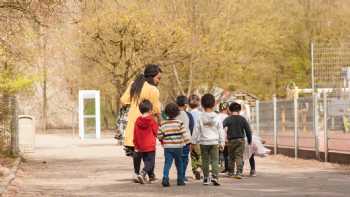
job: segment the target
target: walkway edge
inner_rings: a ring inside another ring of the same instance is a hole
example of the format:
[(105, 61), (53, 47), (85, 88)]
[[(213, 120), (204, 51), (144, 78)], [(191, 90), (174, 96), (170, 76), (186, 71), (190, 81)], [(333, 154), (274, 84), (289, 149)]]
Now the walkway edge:
[(8, 187), (11, 183), (16, 177), (17, 172), (20, 164), (21, 164), (22, 159), (23, 158), (19, 157), (15, 160), (14, 165), (11, 169), (9, 175), (6, 176), (8, 177), (5, 177), (3, 181), (0, 182), (0, 195), (2, 196), (3, 193), (6, 192)]

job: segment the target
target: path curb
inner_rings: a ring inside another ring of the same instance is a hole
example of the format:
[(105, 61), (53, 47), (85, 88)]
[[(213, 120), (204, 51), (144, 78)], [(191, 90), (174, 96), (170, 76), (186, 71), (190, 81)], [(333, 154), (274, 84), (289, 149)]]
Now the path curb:
[(14, 165), (11, 169), (9, 174), (1, 181), (0, 182), (0, 195), (2, 196), (3, 193), (6, 192), (8, 187), (11, 183), (16, 177), (17, 172), (20, 164), (22, 160), (22, 159), (23, 158), (19, 157), (15, 160)]

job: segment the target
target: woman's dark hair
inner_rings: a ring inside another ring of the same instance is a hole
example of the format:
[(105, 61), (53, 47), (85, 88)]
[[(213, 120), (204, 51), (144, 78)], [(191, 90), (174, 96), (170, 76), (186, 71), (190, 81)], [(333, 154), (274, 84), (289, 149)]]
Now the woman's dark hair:
[(143, 114), (144, 114), (152, 111), (153, 107), (152, 103), (148, 100), (146, 99), (142, 101), (139, 105), (139, 109), (142, 115)]
[(213, 108), (215, 105), (215, 97), (211, 94), (207, 93), (209, 94), (205, 94), (201, 99), (201, 102), (202, 106), (204, 109)]
[(238, 103), (234, 102), (230, 104), (229, 109), (231, 112), (240, 112), (241, 110), (241, 105)]
[(167, 104), (165, 108), (165, 112), (166, 116), (170, 119), (174, 119), (175, 118), (179, 115), (180, 111), (177, 105), (178, 104), (172, 103), (168, 103), (170, 104)]
[(195, 109), (193, 108), (197, 108), (200, 104), (200, 97), (198, 95), (194, 94), (190, 96), (189, 99), (189, 104), (190, 108)]
[(219, 111), (221, 112), (228, 109), (229, 107), (229, 103), (224, 101), (225, 102), (221, 102), (219, 105)]
[(145, 67), (144, 73), (137, 76), (133, 83), (132, 83), (130, 91), (130, 99), (131, 101), (135, 101), (137, 102), (140, 96), (144, 83), (147, 82), (152, 85), (156, 86), (156, 85), (153, 79), (156, 76), (160, 73), (162, 72), (162, 71), (159, 65), (153, 64), (147, 64)]
[(178, 96), (176, 99), (176, 103), (179, 107), (183, 107), (187, 105), (185, 104), (188, 104), (188, 98), (186, 96), (180, 95), (182, 96)]

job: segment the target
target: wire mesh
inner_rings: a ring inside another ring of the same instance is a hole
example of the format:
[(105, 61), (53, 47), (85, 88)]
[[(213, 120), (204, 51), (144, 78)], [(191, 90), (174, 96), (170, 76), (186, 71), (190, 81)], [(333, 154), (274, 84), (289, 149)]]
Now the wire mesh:
[[(350, 100), (347, 98), (331, 98), (333, 97), (327, 99), (327, 118), (328, 140), (328, 147), (329, 151), (344, 152), (350, 152)], [(323, 122), (324, 120), (320, 121)]]
[(278, 136), (277, 138), (278, 146), (281, 147), (293, 147), (294, 145), (294, 100), (278, 100), (277, 103), (277, 132)]
[(350, 43), (334, 44), (315, 43), (313, 46), (313, 62), (314, 68), (315, 88), (340, 88), (344, 87), (344, 83), (345, 77), (344, 68), (345, 68), (350, 66)]
[(259, 110), (256, 112), (259, 113), (259, 124), (260, 136), (265, 140), (267, 145), (273, 145), (273, 135), (274, 127), (273, 123), (274, 119), (273, 112), (273, 102), (269, 101), (265, 102), (260, 102), (259, 106)]
[[(327, 109), (323, 109), (323, 100), (319, 99), (318, 104), (319, 118), (317, 119), (320, 133), (319, 137), (320, 139), (320, 150), (322, 151), (324, 147), (324, 126), (325, 121), (327, 121), (328, 139), (328, 147), (329, 151), (344, 152), (350, 152), (350, 95), (350, 43), (342, 43), (338, 44), (330, 43), (317, 43), (313, 45), (313, 62), (314, 68), (315, 88), (331, 88), (331, 91), (327, 91)], [(327, 120), (324, 120), (323, 113), (327, 110)]]
[(299, 148), (302, 149), (314, 149), (315, 147), (315, 139), (313, 131), (313, 101), (312, 97), (303, 97), (298, 99), (298, 134)]

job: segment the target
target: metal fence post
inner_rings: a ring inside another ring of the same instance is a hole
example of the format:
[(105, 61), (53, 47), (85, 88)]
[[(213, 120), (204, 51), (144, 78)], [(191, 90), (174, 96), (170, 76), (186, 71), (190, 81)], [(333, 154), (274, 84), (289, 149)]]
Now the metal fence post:
[(259, 107), (260, 103), (259, 100), (256, 100), (256, 109), (255, 107), (256, 111), (256, 131), (258, 136), (260, 136), (260, 124), (259, 126), (260, 118), (260, 105)]
[(319, 145), (319, 120), (318, 103), (318, 93), (315, 93), (314, 96), (313, 100), (314, 104), (313, 103), (314, 109), (313, 108), (314, 112), (314, 131), (315, 147), (315, 153), (316, 159), (320, 160)]
[(319, 149), (318, 130), (318, 100), (318, 93), (316, 92), (315, 79), (315, 75), (314, 56), (314, 43), (311, 43), (311, 65), (312, 83), (312, 88), (313, 106), (313, 132), (315, 139), (315, 153), (316, 159), (320, 159)]
[(294, 155), (296, 160), (298, 157), (299, 142), (298, 139), (298, 95), (296, 92), (294, 95)]
[(328, 117), (327, 111), (328, 113), (327, 98), (327, 94), (325, 91), (323, 95), (323, 99), (324, 115), (323, 113), (324, 117), (323, 116), (324, 120), (324, 161), (327, 162), (328, 162), (328, 127), (327, 123)]
[(278, 149), (277, 145), (278, 147), (277, 142), (277, 102), (276, 95), (273, 95), (273, 111), (274, 127), (274, 153), (276, 156), (277, 152), (277, 147)]

